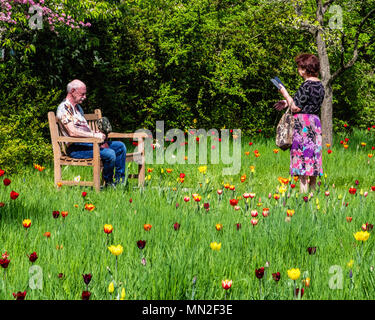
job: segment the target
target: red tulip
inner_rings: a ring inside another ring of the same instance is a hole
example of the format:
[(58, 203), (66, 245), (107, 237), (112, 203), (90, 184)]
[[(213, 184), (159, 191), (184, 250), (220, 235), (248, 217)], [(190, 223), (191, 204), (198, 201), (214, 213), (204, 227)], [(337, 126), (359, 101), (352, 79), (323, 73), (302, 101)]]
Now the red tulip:
[(13, 294), (14, 298), (16, 298), (16, 300), (24, 300), (26, 295), (26, 291), (22, 292), (18, 291), (20, 292), (14, 293)]
[(13, 191), (11, 191), (10, 196), (12, 200), (14, 200), (18, 198), (19, 194), (17, 192)]
[(356, 188), (349, 188), (349, 193), (353, 195), (356, 193)]
[(264, 267), (262, 267), (258, 269), (255, 269), (255, 274), (258, 279), (262, 279), (264, 275)]
[(84, 282), (87, 286), (88, 286), (92, 278), (92, 277), (91, 273), (87, 274), (82, 274)]
[(29, 257), (30, 262), (34, 263), (38, 258), (37, 254), (38, 253), (34, 252), (30, 254)]
[(82, 294), (82, 300), (89, 300), (91, 295), (91, 292), (87, 291), (83, 291)]
[(181, 225), (177, 222), (173, 225), (174, 227), (174, 228), (176, 231), (179, 230), (180, 226)]
[(0, 177), (4, 175), (5, 171), (1, 169), (0, 170)]
[(230, 199), (230, 205), (232, 206), (236, 206), (238, 204), (238, 200), (236, 199)]
[(273, 281), (274, 279), (277, 283), (279, 281), (281, 276), (280, 272), (275, 272), (277, 273), (272, 273)]
[(87, 196), (87, 192), (82, 192), (82, 197), (86, 197)]
[(7, 186), (11, 183), (11, 180), (7, 178), (6, 177), (3, 181), (4, 185)]
[(60, 212), (58, 211), (53, 211), (52, 215), (53, 213), (53, 218), (55, 218), (55, 219), (59, 217)]
[(6, 269), (8, 266), (10, 262), (10, 260), (6, 258), (2, 258), (1, 260), (0, 258), (0, 264), (2, 268)]

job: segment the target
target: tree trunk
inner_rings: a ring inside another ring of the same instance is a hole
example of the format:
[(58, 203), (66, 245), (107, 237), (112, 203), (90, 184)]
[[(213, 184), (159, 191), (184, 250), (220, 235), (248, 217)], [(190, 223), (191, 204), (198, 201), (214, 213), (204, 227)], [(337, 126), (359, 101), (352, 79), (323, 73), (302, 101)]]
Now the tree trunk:
[(332, 144), (332, 121), (333, 109), (332, 105), (333, 97), (331, 76), (330, 69), (330, 65), (327, 52), (326, 44), (322, 38), (322, 33), (320, 29), (316, 33), (316, 40), (321, 69), (322, 82), (324, 86), (325, 90), (325, 95), (321, 110), (322, 132), (323, 146), (328, 143), (328, 144)]

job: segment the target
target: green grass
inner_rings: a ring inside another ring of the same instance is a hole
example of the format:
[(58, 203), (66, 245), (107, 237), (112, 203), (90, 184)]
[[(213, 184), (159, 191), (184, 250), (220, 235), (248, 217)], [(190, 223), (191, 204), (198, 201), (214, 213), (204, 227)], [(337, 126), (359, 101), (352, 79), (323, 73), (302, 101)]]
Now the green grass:
[[(10, 176), (6, 174), (1, 179), (8, 177), (13, 182), (8, 186), (0, 185), (0, 201), (6, 204), (0, 208), (0, 250), (9, 254), (10, 264), (0, 281), (0, 299), (13, 299), (12, 292), (27, 291), (26, 299), (80, 299), (85, 286), (82, 274), (91, 273), (92, 279), (89, 288), (91, 300), (116, 298), (118, 286), (126, 289), (126, 299), (191, 299), (194, 290), (194, 299), (224, 299), (225, 293), (221, 286), (221, 280), (232, 279), (234, 284), (227, 294), (227, 299), (293, 299), (293, 281), (287, 278), (287, 269), (299, 267), (302, 276), (296, 281), (297, 287), (302, 287), (302, 278), (311, 277), (310, 287), (306, 288), (302, 299), (373, 299), (375, 292), (372, 268), (375, 264), (373, 234), (362, 246), (353, 238), (353, 233), (359, 231), (365, 222), (374, 223), (375, 193), (369, 188), (374, 185), (375, 158), (369, 159), (374, 138), (365, 132), (356, 131), (350, 135), (349, 148), (345, 151), (336, 136), (332, 154), (323, 153), (323, 169), (327, 177), (322, 176), (320, 189), (309, 202), (305, 203), (301, 195), (297, 196), (299, 184), (291, 193), (290, 198), (282, 197), (277, 201), (267, 195), (274, 194), (279, 186), (278, 177), (289, 177), (289, 152), (273, 153), (274, 141), (260, 138), (251, 140), (254, 144), (249, 146), (249, 139), (242, 138), (241, 172), (234, 176), (221, 176), (222, 165), (207, 165), (207, 175), (199, 173), (198, 165), (147, 165), (154, 169), (144, 191), (137, 188), (136, 181), (129, 181), (128, 186), (97, 193), (90, 188), (70, 187), (64, 186), (57, 190), (53, 185), (53, 165), (47, 163), (45, 171), (39, 172), (31, 166), (22, 173)], [(38, 259), (34, 264), (41, 267), (43, 278), (43, 289), (33, 289), (28, 286), (34, 274), (29, 274), (30, 262), (26, 254), (37, 251)], [(249, 205), (249, 210), (245, 211), (244, 199), (239, 200), (240, 210), (236, 211), (228, 202), (233, 197), (241, 196), (245, 192), (255, 192), (256, 196)], [(65, 167), (63, 177), (71, 179), (79, 174), (83, 178), (91, 176), (88, 168)], [(121, 244), (125, 249), (118, 259), (117, 277), (115, 270), (116, 260), (107, 247), (111, 244)], [(342, 273), (342, 289), (331, 289), (330, 285), (340, 273), (330, 273), (331, 266), (339, 266)], [(259, 290), (259, 281), (255, 276), (255, 269), (264, 266), (268, 262), (269, 266), (263, 279), (261, 297)], [(235, 185), (235, 192), (225, 190), (221, 202), (216, 191), (223, 188), (222, 182)], [(251, 223), (250, 210), (258, 209), (259, 222), (254, 228)], [(109, 268), (118, 285), (113, 295), (108, 292), (108, 286), (112, 280)], [(67, 217), (54, 219), (51, 214), (54, 210), (70, 212)], [(114, 231), (108, 239), (103, 230), (104, 223), (113, 225)], [(214, 241), (223, 243), (220, 251), (212, 251), (209, 244)], [(359, 181), (356, 195), (349, 194), (348, 189), (355, 184), (355, 180)], [(192, 199), (192, 192), (203, 196), (199, 206)], [(33, 222), (27, 232), (22, 225), (22, 221), (27, 218)], [(286, 221), (287, 208), (296, 210), (290, 222)], [(137, 240), (146, 240), (146, 248), (140, 251), (137, 246)], [(12, 189), (21, 194), (16, 200), (11, 200), (9, 194)], [(84, 202), (94, 204), (96, 208), (90, 212), (84, 209)], [(281, 280), (277, 283), (271, 278), (274, 272), (281, 272)], [(270, 214), (265, 219), (261, 214), (263, 206), (270, 208)], [(183, 184), (176, 182), (181, 171), (187, 175)], [(351, 283), (347, 262), (354, 260)], [(309, 256), (307, 247), (317, 247), (316, 254)], [(243, 173), (247, 175), (246, 182), (240, 183), (240, 177)], [(152, 225), (151, 231), (145, 231), (143, 227), (147, 223)], [(173, 227), (175, 221), (182, 225), (177, 232)], [(369, 193), (366, 198), (360, 195), (361, 188)], [(262, 154), (257, 159), (252, 152), (256, 149)], [(203, 207), (203, 202), (211, 204), (208, 212)], [(215, 230), (218, 222), (224, 226), (221, 231)], [(184, 203), (183, 196), (190, 196), (190, 202)], [(135, 164), (131, 164), (127, 171), (135, 171)], [(346, 222), (346, 216), (354, 217), (351, 223)], [(250, 172), (250, 165), (255, 165), (255, 174)], [(51, 232), (50, 239), (43, 236), (46, 231)], [(89, 195), (83, 199), (81, 192), (86, 191)], [(242, 227), (237, 232), (236, 223), (241, 223)], [(330, 197), (324, 195), (325, 189), (330, 191)], [(166, 168), (174, 169), (171, 173), (165, 173)], [(142, 257), (146, 258), (146, 266), (141, 263)], [(359, 146), (362, 141), (368, 144), (364, 147)], [(346, 208), (341, 202), (350, 203)], [(56, 245), (64, 245), (57, 251)], [(63, 273), (64, 277), (60, 279), (58, 273)], [(196, 276), (195, 288), (192, 282)], [(318, 211), (316, 198), (320, 207)]]

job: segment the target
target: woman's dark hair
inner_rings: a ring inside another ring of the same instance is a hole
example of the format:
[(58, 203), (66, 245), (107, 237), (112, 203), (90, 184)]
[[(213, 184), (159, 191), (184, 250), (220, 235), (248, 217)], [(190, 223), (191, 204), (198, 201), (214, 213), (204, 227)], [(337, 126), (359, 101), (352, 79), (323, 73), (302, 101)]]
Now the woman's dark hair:
[(295, 59), (298, 67), (306, 71), (307, 76), (313, 76), (317, 77), (320, 71), (320, 64), (319, 60), (315, 55), (306, 53), (305, 53), (298, 55)]

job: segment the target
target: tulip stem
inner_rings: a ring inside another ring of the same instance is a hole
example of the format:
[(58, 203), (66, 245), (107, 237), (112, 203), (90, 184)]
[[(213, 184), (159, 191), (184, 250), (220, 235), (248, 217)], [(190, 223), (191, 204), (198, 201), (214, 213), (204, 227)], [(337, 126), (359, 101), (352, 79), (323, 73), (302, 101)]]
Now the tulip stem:
[(260, 299), (262, 299), (262, 292), (261, 279), (259, 279), (259, 291)]

